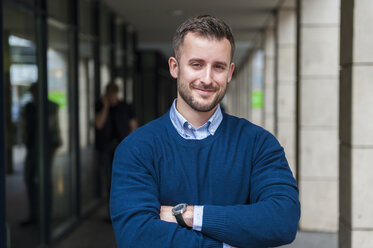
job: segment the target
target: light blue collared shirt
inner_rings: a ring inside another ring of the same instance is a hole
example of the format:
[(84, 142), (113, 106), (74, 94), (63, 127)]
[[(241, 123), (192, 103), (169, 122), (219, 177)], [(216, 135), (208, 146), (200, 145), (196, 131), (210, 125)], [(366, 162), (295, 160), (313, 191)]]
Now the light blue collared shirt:
[[(206, 123), (197, 129), (191, 124), (180, 114), (176, 108), (177, 99), (175, 99), (170, 110), (170, 118), (173, 125), (177, 131), (183, 138), (188, 139), (195, 139), (200, 140), (206, 138), (210, 135), (214, 135), (217, 129), (221, 123), (223, 119), (223, 115), (219, 104), (215, 112)], [(203, 206), (194, 206), (193, 229), (197, 231), (201, 231), (203, 222)], [(224, 243), (223, 244), (223, 248), (229, 248), (230, 246)]]
[(210, 135), (214, 135), (217, 129), (221, 123), (223, 119), (223, 115), (219, 104), (215, 112), (205, 124), (200, 127), (196, 128), (191, 124), (180, 114), (176, 108), (177, 99), (175, 99), (170, 110), (170, 118), (173, 125), (181, 136), (186, 139), (195, 139), (200, 140), (205, 138)]

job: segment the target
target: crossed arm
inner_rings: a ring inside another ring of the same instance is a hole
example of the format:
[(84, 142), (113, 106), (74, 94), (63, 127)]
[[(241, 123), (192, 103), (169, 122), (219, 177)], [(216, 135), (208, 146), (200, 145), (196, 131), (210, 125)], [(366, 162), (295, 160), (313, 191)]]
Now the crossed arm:
[[(160, 219), (164, 221), (173, 223), (177, 223), (176, 219), (172, 214), (172, 206), (161, 206), (160, 213)], [(194, 206), (192, 206), (188, 205), (186, 210), (182, 215), (185, 222), (188, 227), (193, 227), (194, 208)]]
[[(129, 147), (122, 143), (117, 151), (114, 162), (110, 205), (114, 231), (119, 247), (149, 247), (149, 243), (154, 247), (222, 247), (224, 243), (240, 247), (275, 247), (291, 242), (295, 236), (300, 213), (299, 210), (298, 193), (294, 182), (289, 183), (288, 176), (275, 182), (270, 178), (261, 176), (263, 167), (252, 181), (253, 192), (250, 199), (251, 204), (244, 204), (227, 206), (205, 205), (204, 209), (202, 230), (198, 231), (180, 227), (171, 213), (172, 206), (161, 206), (158, 189), (155, 169), (151, 160), (147, 161), (146, 150), (138, 151), (134, 146)], [(193, 226), (193, 205), (189, 207), (183, 216), (188, 226)], [(275, 173), (282, 173), (281, 169)]]

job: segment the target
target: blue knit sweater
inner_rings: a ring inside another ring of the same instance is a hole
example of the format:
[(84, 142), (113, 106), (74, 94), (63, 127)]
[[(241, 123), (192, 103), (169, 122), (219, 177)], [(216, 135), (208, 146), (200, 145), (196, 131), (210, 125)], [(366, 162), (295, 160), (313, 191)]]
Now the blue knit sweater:
[[(270, 133), (246, 120), (224, 114), (223, 120), (215, 134), (202, 140), (186, 140), (179, 135), (173, 126), (168, 113), (158, 119), (136, 130), (119, 144), (114, 158), (110, 205), (112, 221), (118, 246), (122, 248), (153, 247), (157, 248), (166, 247), (222, 247), (224, 243), (239, 247), (276, 247), (291, 242), (295, 237), (300, 216), (300, 207), (296, 183), (287, 163), (283, 149), (278, 142)], [(184, 202), (191, 205), (204, 205), (203, 224), (201, 232), (183, 228), (176, 224), (161, 221), (159, 217), (161, 205), (175, 205)]]

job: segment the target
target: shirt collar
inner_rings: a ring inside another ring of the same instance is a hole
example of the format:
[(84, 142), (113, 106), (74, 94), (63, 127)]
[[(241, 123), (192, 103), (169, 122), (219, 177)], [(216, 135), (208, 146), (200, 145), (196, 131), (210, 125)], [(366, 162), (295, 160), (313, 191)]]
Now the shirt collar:
[[(170, 110), (170, 117), (171, 121), (178, 132), (181, 136), (185, 137), (187, 130), (201, 131), (202, 130), (206, 129), (209, 134), (214, 135), (221, 122), (222, 122), (223, 116), (220, 106), (219, 104), (218, 107), (214, 113), (206, 123), (197, 129), (196, 129), (180, 114), (176, 108), (177, 99), (175, 99)], [(189, 128), (189, 124), (191, 127), (193, 128)]]

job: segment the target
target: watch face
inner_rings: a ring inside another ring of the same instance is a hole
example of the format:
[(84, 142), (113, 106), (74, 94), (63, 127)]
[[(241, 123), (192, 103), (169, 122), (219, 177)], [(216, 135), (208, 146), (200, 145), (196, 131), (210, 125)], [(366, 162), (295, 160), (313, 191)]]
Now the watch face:
[(186, 209), (187, 205), (188, 204), (183, 203), (181, 204), (179, 204), (175, 206), (172, 210), (172, 211), (174, 214), (178, 214), (184, 210)]

